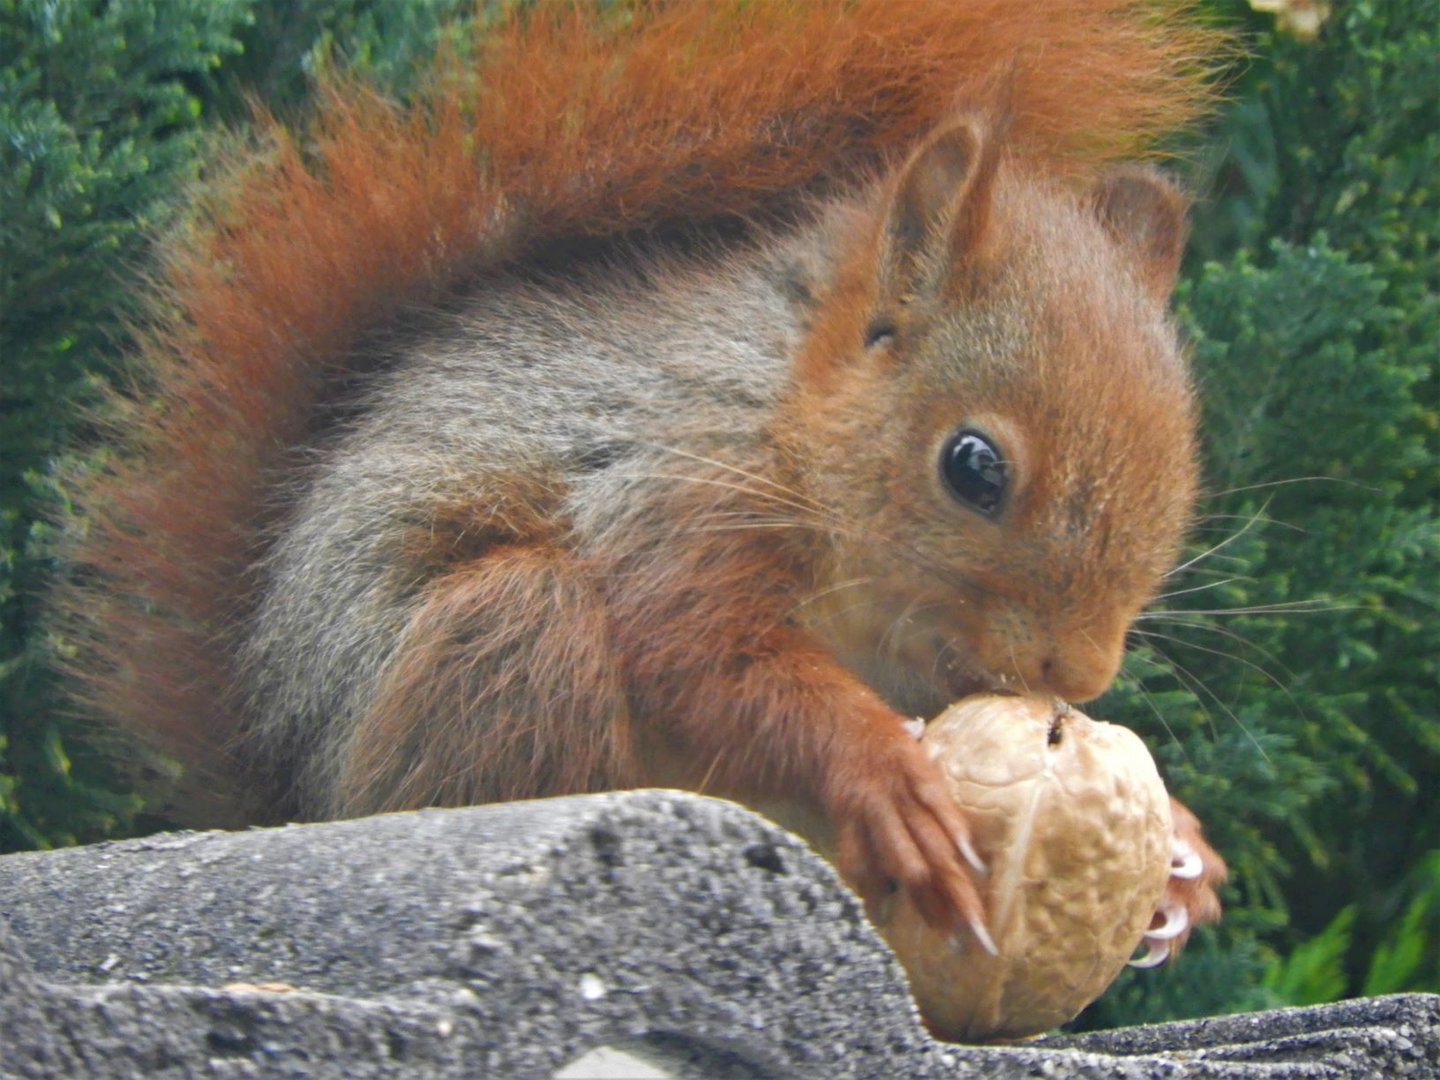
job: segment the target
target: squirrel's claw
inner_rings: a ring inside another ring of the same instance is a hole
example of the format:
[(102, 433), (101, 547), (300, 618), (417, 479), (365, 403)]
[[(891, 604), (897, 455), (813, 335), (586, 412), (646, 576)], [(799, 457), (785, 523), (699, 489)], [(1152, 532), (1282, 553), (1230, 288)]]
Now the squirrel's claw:
[(1204, 863), (1199, 853), (1185, 840), (1177, 836), (1172, 839), (1171, 877), (1186, 880), (1192, 880), (1200, 877), (1204, 870)]
[(968, 923), (971, 930), (982, 947), (992, 956), (999, 956), (999, 951), (984, 922), (977, 918), (971, 918)]
[(1129, 962), (1132, 967), (1154, 967), (1179, 954), (1195, 925), (1217, 921), (1222, 910), (1216, 889), (1226, 880), (1227, 870), (1222, 859), (1203, 838), (1200, 825), (1194, 814), (1173, 799), (1171, 803), (1174, 831), (1171, 844), (1170, 877), (1151, 926), (1144, 935), (1145, 954)]
[(1163, 918), (1162, 925), (1148, 929), (1144, 937), (1148, 940), (1168, 941), (1178, 937), (1190, 929), (1190, 919), (1188, 910), (1180, 904), (1167, 900), (1161, 904), (1158, 915)]
[(957, 848), (970, 866), (979, 874), (983, 875), (988, 874), (988, 866), (976, 851), (967, 833), (956, 836)]
[(955, 803), (936, 768), (918, 742), (907, 736), (870, 745), (854, 767), (835, 771), (844, 781), (832, 785), (826, 801), (837, 835), (837, 863), (847, 881), (860, 893), (873, 913), (898, 886), (928, 925), (948, 934), (961, 933), (967, 926), (981, 947), (993, 953), (997, 949), (986, 925), (983, 901), (975, 879), (986, 872), (986, 865), (973, 844), (969, 822)]
[(1148, 950), (1144, 955), (1128, 961), (1128, 966), (1139, 969), (1152, 968), (1161, 965), (1170, 958), (1171, 952), (1168, 942), (1153, 941), (1147, 937), (1144, 942)]
[(1184, 905), (1167, 897), (1161, 904), (1156, 914), (1161, 923), (1147, 930), (1142, 940), (1146, 948), (1146, 954), (1128, 961), (1128, 966), (1139, 968), (1155, 967), (1169, 959), (1173, 951), (1178, 951), (1177, 940), (1183, 940), (1188, 934), (1191, 927), (1189, 911)]

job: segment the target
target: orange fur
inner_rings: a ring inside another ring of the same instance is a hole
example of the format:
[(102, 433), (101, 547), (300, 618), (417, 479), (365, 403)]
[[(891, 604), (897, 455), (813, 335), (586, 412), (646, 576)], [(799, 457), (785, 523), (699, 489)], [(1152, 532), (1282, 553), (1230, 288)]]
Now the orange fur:
[(956, 856), (956, 838), (969, 836), (968, 824), (955, 808), (919, 743), (904, 728), (901, 717), (792, 616), (810, 592), (805, 567), (814, 557), (765, 531), (734, 531), (719, 549), (706, 524), (717, 513), (768, 515), (765, 500), (751, 492), (705, 496), (703, 486), (669, 510), (680, 526), (661, 551), (635, 536), (633, 550), (618, 552), (603, 578), (614, 583), (607, 597), (612, 647), (625, 680), (638, 780), (646, 785), (677, 787), (741, 801), (797, 827), (832, 822), (838, 827), (839, 867), (868, 899), (883, 894), (893, 881), (908, 890), (928, 919), (951, 928), (982, 917), (980, 896)]
[[(583, 567), (567, 553), (539, 546), (494, 547), (486, 556), (435, 581), (399, 644), (396, 661), (351, 742), (352, 751), (342, 764), (346, 816), (431, 805), (456, 805), (631, 787), (635, 782), (626, 702), (609, 654), (605, 612)], [(536, 702), (544, 702), (543, 722), (537, 717)]]
[[(590, 5), (545, 4), (500, 26), (483, 41), (477, 71), (437, 68), (432, 91), (408, 108), (347, 83), (324, 87), (316, 117), (302, 135), (261, 117), (258, 156), (231, 169), (190, 230), (170, 246), (143, 369), (159, 404), (137, 405), (127, 447), (77, 493), (89, 527), (74, 556), (88, 576), (67, 594), (82, 694), (93, 709), (139, 730), (189, 760), (200, 777), (223, 776), (239, 720), (227, 693), (232, 626), (247, 612), (251, 567), (265, 552), (267, 527), (283, 504), (272, 485), (310, 429), (327, 387), (367, 332), (479, 270), (520, 260), (563, 238), (611, 236), (683, 222), (766, 214), (817, 184), (844, 181), (907, 149), (939, 120), (1002, 84), (1013, 115), (1011, 144), (1055, 170), (1085, 171), (1145, 152), (1160, 135), (1194, 118), (1210, 102), (1199, 57), (1216, 55), (1218, 36), (1183, 19), (1184, 1), (1081, 0), (1060, 6), (999, 0), (852, 0), (714, 4), (638, 2), (627, 20), (594, 15)], [(416, 649), (433, 654), (446, 631), (442, 619)]]

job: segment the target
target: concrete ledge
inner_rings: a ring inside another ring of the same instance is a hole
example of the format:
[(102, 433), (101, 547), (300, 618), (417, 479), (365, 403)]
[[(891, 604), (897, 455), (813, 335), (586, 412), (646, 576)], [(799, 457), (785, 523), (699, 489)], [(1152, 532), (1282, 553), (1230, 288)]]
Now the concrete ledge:
[(673, 792), (649, 791), (408, 814), (241, 833), (178, 834), (0, 860), (0, 1076), (578, 1077), (583, 1076), (766, 1077), (1275, 1076), (1434, 1075), (1440, 1072), (1440, 998), (1418, 995), (997, 1048), (938, 1045), (922, 1032), (898, 966), (828, 866), (794, 837), (735, 805)]

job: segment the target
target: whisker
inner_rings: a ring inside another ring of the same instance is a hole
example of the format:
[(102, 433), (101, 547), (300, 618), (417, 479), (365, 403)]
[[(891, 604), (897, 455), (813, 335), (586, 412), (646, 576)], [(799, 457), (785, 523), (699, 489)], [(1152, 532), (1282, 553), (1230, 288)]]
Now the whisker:
[(1247, 485), (1207, 493), (1207, 497), (1216, 498), (1253, 491), (1270, 489), (1304, 483), (1332, 483), (1356, 488), (1363, 491), (1378, 492), (1380, 488), (1350, 479), (1323, 475), (1290, 478)]
[(1160, 594), (1155, 598), (1156, 602), (1170, 600), (1180, 596), (1187, 595), (1223, 586), (1241, 580), (1232, 576), (1220, 580), (1188, 588)]
[(705, 773), (694, 790), (701, 795), (709, 793), (711, 783), (720, 766), (722, 758), (726, 752), (723, 747), (716, 751)]
[[(861, 534), (846, 523), (828, 507), (817, 502), (806, 494), (763, 475), (754, 473), (729, 463), (662, 443), (643, 442), (636, 444), (726, 471), (783, 493), (784, 497), (741, 484), (728, 485), (731, 490), (765, 499), (801, 512), (813, 514), (837, 534), (862, 540), (868, 543), (880, 542), (889, 545), (902, 552), (916, 565), (957, 591), (984, 591), (981, 587), (966, 581), (951, 569), (924, 554), (905, 541), (871, 528)], [(712, 478), (692, 477), (695, 481), (727, 486), (724, 482)], [(685, 479), (682, 475), (661, 474), (658, 478)], [(646, 474), (639, 474), (640, 478), (647, 478)]]
[(726, 471), (775, 489), (796, 500), (801, 500), (816, 512), (824, 512), (828, 509), (805, 494), (762, 474), (754, 473), (728, 462), (708, 457), (670, 445), (651, 442), (643, 442), (637, 444), (682, 458), (694, 461)]
[(936, 652), (932, 660), (930, 680), (932, 685), (943, 685), (942, 678), (942, 668), (948, 668), (950, 663), (949, 656), (958, 656), (954, 638), (947, 638)]
[(815, 591), (797, 601), (786, 614), (793, 614), (805, 607), (823, 598), (851, 588), (855, 588), (872, 583), (876, 579), (872, 576), (854, 578), (836, 583)]
[[(1148, 691), (1141, 680), (1136, 678), (1132, 684), (1170, 739), (1173, 745), (1178, 746), (1187, 763), (1191, 758), (1184, 744)], [(1174, 668), (1168, 657), (1151, 648), (1150, 654), (1155, 657), (1175, 675)]]
[[(1217, 529), (1206, 529), (1199, 527), (1207, 522), (1250, 520), (1252, 515), (1244, 514), (1229, 514), (1213, 513), (1201, 515), (1197, 520), (1197, 526), (1194, 531), (1221, 531)], [(1303, 535), (1309, 535), (1310, 531), (1306, 527), (1274, 517), (1267, 517), (1265, 523)]]
[[(735, 475), (745, 482), (737, 482), (703, 475), (632, 471), (614, 473), (622, 479), (655, 480), (700, 484), (731, 492), (795, 512), (796, 519), (780, 518), (762, 525), (763, 519), (751, 519), (755, 527), (809, 527), (818, 532), (860, 541), (868, 545), (883, 544), (900, 554), (914, 566), (962, 595), (987, 592), (983, 587), (967, 580), (953, 569), (918, 550), (911, 544), (868, 525), (863, 532), (809, 497), (769, 478), (730, 464), (675, 447), (656, 443), (639, 443), (645, 446), (676, 457), (697, 462)], [(728, 511), (743, 515), (745, 511)]]
[(1289, 601), (1230, 608), (1163, 610), (1145, 611), (1136, 616), (1136, 621), (1145, 620), (1169, 619), (1173, 621), (1194, 616), (1216, 617), (1225, 616), (1277, 614), (1326, 613), (1361, 610), (1361, 605), (1334, 604), (1329, 598), (1314, 598), (1305, 600)]
[[(1305, 711), (1284, 682), (1262, 667), (1235, 654), (1203, 646), (1175, 636), (1146, 631), (1136, 631), (1137, 635), (1168, 642), (1241, 664), (1265, 678), (1283, 692), (1301, 716), (1305, 717)], [(1210, 696), (1235, 722), (1267, 760), (1263, 747), (1233, 711), (1212, 691), (1197, 679), (1194, 685)], [(1183, 669), (1175, 659), (1167, 655), (1166, 659), (1178, 669)]]
[(1215, 554), (1244, 536), (1262, 517), (1268, 506), (1268, 502), (1250, 516), (1243, 527), (1232, 534), (1226, 539), (1180, 564), (1167, 573), (1165, 577), (1172, 577), (1185, 571)]
[(1231, 563), (1236, 564), (1236, 568), (1232, 569), (1223, 568), (1218, 565), (1209, 565), (1193, 567), (1185, 573), (1184, 577), (1191, 578), (1206, 576), (1228, 576), (1230, 580), (1244, 582), (1255, 582), (1259, 580), (1255, 575), (1237, 573), (1237, 569), (1248, 565), (1247, 561), (1235, 556), (1222, 555), (1215, 556), (1214, 564)]
[(996, 673), (981, 665), (976, 664), (967, 653), (962, 652), (963, 643), (959, 638), (949, 637), (938, 652), (932, 665), (932, 682), (942, 686), (940, 670), (942, 665), (952, 670), (956, 667), (984, 683), (993, 686), (1003, 686), (1009, 679), (1002, 673)]
[[(1176, 621), (1175, 625), (1192, 630), (1209, 632), (1233, 641), (1257, 653), (1263, 658), (1279, 667), (1286, 676), (1293, 677), (1294, 673), (1276, 656), (1270, 651), (1251, 641), (1230, 628), (1199, 620), (1191, 622)], [(1192, 646), (1198, 649), (1202, 648), (1177, 636), (1165, 635), (1165, 639)], [(1232, 659), (1240, 660), (1238, 656), (1222, 652), (1216, 654)], [(1146, 631), (1135, 631), (1145, 636)], [(1161, 636), (1150, 631), (1150, 636)]]
[(807, 513), (818, 514), (819, 510), (815, 506), (782, 497), (778, 495), (717, 478), (686, 474), (675, 474), (660, 472), (617, 472), (613, 474), (622, 479), (631, 480), (657, 480), (706, 485), (740, 493)]
[(1012, 641), (1008, 647), (1011, 660), (1011, 670), (1015, 672), (1017, 676), (1022, 688), (1027, 695), (1031, 692), (1028, 682), (1020, 671), (1017, 658), (1015, 654), (1014, 645)]
[(900, 636), (905, 623), (921, 612), (945, 606), (938, 601), (924, 602), (918, 596), (912, 598), (901, 612), (893, 618), (882, 635), (879, 648), (884, 649), (888, 646), (892, 659), (898, 657), (901, 644)]
[(810, 523), (792, 520), (771, 520), (727, 523), (704, 526), (687, 526), (687, 532), (696, 533), (717, 533), (795, 529), (806, 529), (811, 531), (830, 532), (829, 527), (816, 523)]
[[(1271, 761), (1264, 747), (1233, 710), (1201, 680), (1171, 656), (1156, 650), (1153, 655), (1159, 656), (1171, 669), (1173, 674), (1196, 695), (1198, 703), (1201, 692), (1215, 703), (1246, 737), (1260, 754), (1264, 761)], [(1192, 644), (1175, 637), (1143, 631), (1134, 631), (1138, 636), (1167, 641), (1183, 646)], [(1202, 649), (1204, 651), (1238, 660), (1228, 654), (1214, 650)], [(1269, 677), (1268, 673), (1253, 665), (1247, 664)]]
[(874, 606), (874, 601), (867, 597), (862, 597), (856, 601), (845, 605), (835, 610), (835, 614), (842, 617), (854, 611), (869, 607)]

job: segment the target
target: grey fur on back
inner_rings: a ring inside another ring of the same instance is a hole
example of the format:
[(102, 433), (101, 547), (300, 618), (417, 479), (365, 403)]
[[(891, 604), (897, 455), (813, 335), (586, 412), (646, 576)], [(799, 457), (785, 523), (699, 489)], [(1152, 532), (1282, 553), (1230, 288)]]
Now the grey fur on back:
[(655, 475), (685, 477), (705, 458), (736, 467), (767, 455), (765, 426), (783, 389), (816, 278), (827, 272), (838, 206), (826, 220), (755, 248), (685, 254), (626, 246), (568, 276), (489, 280), (474, 295), (424, 319), (424, 327), (390, 348), (354, 415), (318, 449), (294, 482), (294, 504), (259, 575), (261, 596), (240, 665), (255, 754), (272, 772), (293, 775), (296, 813), (330, 817), (340, 809), (339, 777), (347, 739), (366, 709), (405, 626), (422, 602), (428, 571), (404, 555), (402, 537), (457, 502), (489, 509), (501, 532), (514, 509), (494, 487), (497, 477), (522, 476), (553, 503), (569, 530), (561, 541), (583, 555), (638, 514), (654, 513)]

